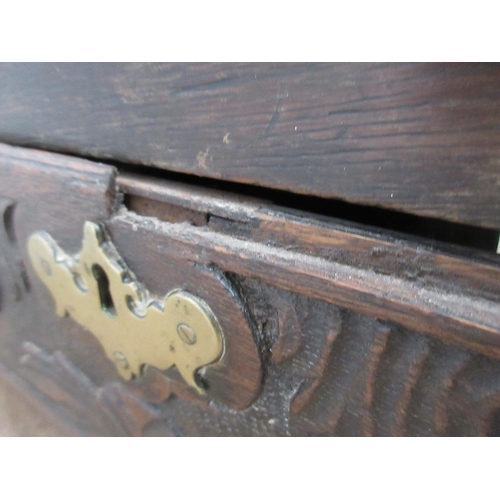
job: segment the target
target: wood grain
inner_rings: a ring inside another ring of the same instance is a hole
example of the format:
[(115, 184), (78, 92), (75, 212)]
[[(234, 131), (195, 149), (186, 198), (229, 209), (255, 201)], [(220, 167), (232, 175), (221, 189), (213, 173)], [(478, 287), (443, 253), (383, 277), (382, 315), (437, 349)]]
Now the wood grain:
[(38, 436), (63, 437), (75, 435), (79, 431), (75, 427), (69, 428), (50, 411), (50, 404), (42, 404), (33, 396), (34, 392), (30, 386), (19, 377), (7, 372), (0, 367), (0, 437)]
[[(1, 235), (0, 285), (3, 297), (13, 282), (27, 282), (22, 294), (5, 299), (0, 310), (0, 376), (10, 381), (53, 418), (57, 428), (74, 435), (262, 436), (401, 435), (500, 435), (500, 287), (498, 259), (478, 252), (463, 252), (453, 247), (436, 250), (424, 241), (411, 240), (328, 219), (318, 219), (299, 211), (284, 211), (263, 201), (120, 173), (113, 168), (84, 160), (0, 145), (0, 193), (5, 213)], [(161, 295), (166, 285), (186, 288), (205, 299), (222, 322), (228, 348), (223, 367), (207, 369), (207, 398), (196, 397), (174, 373), (149, 368), (143, 376), (128, 382), (122, 380), (95, 338), (70, 318), (57, 318), (51, 296), (32, 271), (26, 253), (27, 238), (36, 230), (47, 229), (64, 249), (76, 253), (80, 248), (84, 220), (103, 223), (124, 260), (149, 290)]]
[[(232, 436), (442, 436), (499, 435), (500, 393), (500, 362), (452, 347), (401, 327), (264, 285), (259, 280), (238, 278), (239, 290), (246, 296), (252, 317), (258, 318), (270, 347), (262, 393), (246, 411), (235, 411), (223, 405), (200, 405), (186, 398), (169, 395), (153, 404), (148, 399), (148, 390), (122, 381), (108, 381), (100, 388), (61, 352), (47, 353), (31, 343), (25, 343), (16, 368), (16, 381), (44, 407), (50, 408), (59, 425), (78, 435)], [(295, 319), (284, 326), (278, 318), (285, 302), (292, 306)], [(294, 337), (295, 347), (283, 357), (279, 344), (283, 335)]]
[[(500, 343), (499, 273), (496, 259), (465, 258), (433, 252), (420, 244), (415, 245), (398, 239), (388, 239), (362, 229), (341, 228), (338, 223), (316, 222), (300, 214), (281, 213), (262, 202), (217, 196), (214, 192), (193, 190), (192, 199), (180, 185), (166, 182), (147, 181), (120, 175), (118, 182), (126, 192), (163, 200), (191, 209), (198, 203), (198, 210), (207, 214), (206, 227), (174, 224), (123, 210), (109, 222), (111, 233), (130, 234), (132, 225), (143, 238), (154, 238), (153, 247), (166, 257), (182, 255), (203, 265), (214, 264), (221, 269), (249, 277), (257, 277), (267, 284), (306, 295), (380, 318), (398, 322), (408, 328), (435, 335), (453, 342), (466, 343), (468, 347), (498, 356)], [(163, 242), (168, 233), (168, 244)]]
[(120, 173), (116, 181), (125, 195), (124, 203), (128, 209), (142, 216), (153, 216), (163, 222), (187, 222), (195, 226), (208, 226), (212, 231), (265, 244), (272, 247), (278, 247), (312, 257), (320, 257), (325, 260), (396, 277), (431, 288), (437, 286), (456, 293), (468, 292), (487, 299), (496, 300), (500, 293), (500, 282), (499, 257), (450, 245), (436, 245), (437, 242), (389, 231), (380, 232), (372, 228), (328, 217), (320, 217), (300, 211), (300, 206), (293, 210), (277, 206), (265, 200), (225, 193), (212, 189), (191, 186), (180, 182), (159, 180), (135, 174)]
[(500, 128), (500, 66), (493, 64), (250, 64), (0, 64), (0, 139), (7, 142), (76, 153), (97, 158), (117, 160), (202, 176), (346, 200), (358, 204), (373, 205), (490, 228), (500, 229), (500, 198), (497, 187), (500, 180), (500, 146), (497, 140)]
[[(44, 349), (68, 343), (72, 345), (75, 359), (83, 356), (88, 368), (104, 377), (113, 371), (97, 341), (68, 318), (56, 319), (53, 300), (32, 269), (27, 252), (27, 242), (31, 234), (43, 228), (52, 235), (64, 250), (74, 254), (80, 251), (83, 225), (87, 218), (95, 222), (105, 222), (118, 208), (119, 195), (115, 181), (116, 171), (111, 167), (45, 153), (25, 151), (4, 146), (0, 148), (0, 195), (6, 192), (16, 200), (15, 225), (19, 249), (15, 256), (25, 262), (29, 279), (34, 285), (34, 293), (39, 301), (37, 327), (52, 333), (46, 338), (52, 343), (39, 345), (35, 332), (27, 340)], [(176, 289), (189, 291), (207, 302), (218, 319), (226, 336), (224, 361), (205, 369), (203, 378), (210, 387), (209, 398), (200, 398), (195, 390), (188, 388), (174, 367), (166, 376), (155, 374), (152, 367), (147, 375), (148, 381), (157, 379), (155, 389), (150, 389), (150, 397), (156, 400), (171, 392), (189, 399), (201, 399), (200, 404), (208, 404), (212, 399), (240, 411), (252, 403), (261, 390), (262, 372), (258, 338), (254, 338), (252, 329), (235, 290), (221, 272), (211, 263), (202, 264), (194, 259), (185, 259), (182, 255), (165, 259), (149, 235), (145, 239), (136, 226), (129, 232), (112, 231), (113, 240), (122, 256), (151, 293), (161, 297)], [(6, 320), (10, 322), (5, 328), (14, 344), (14, 349), (19, 349), (14, 334), (28, 316), (19, 309), (18, 318), (12, 308)], [(85, 348), (74, 339), (83, 334)], [(31, 295), (27, 303), (35, 299)]]

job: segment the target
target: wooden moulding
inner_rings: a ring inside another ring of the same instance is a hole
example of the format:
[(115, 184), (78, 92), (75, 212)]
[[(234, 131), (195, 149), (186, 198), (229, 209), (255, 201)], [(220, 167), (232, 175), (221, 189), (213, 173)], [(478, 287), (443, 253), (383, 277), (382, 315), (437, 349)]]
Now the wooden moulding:
[[(273, 287), (336, 305), (371, 317), (390, 321), (424, 334), (438, 337), (444, 341), (495, 357), (500, 357), (500, 269), (495, 260), (436, 251), (401, 237), (384, 237), (376, 232), (335, 221), (319, 220), (299, 212), (285, 211), (261, 201), (180, 184), (116, 172), (112, 167), (58, 155), (0, 146), (0, 195), (17, 202), (14, 220), (16, 242), (23, 260), (27, 263), (26, 241), (33, 232), (42, 229), (48, 231), (66, 251), (75, 253), (80, 248), (83, 223), (87, 220), (104, 223), (114, 243), (128, 265), (153, 293), (168, 293), (164, 285), (172, 280), (185, 281), (209, 302), (218, 316), (223, 317), (230, 301), (236, 300), (242, 312), (234, 315), (232, 329), (241, 341), (234, 344), (238, 362), (225, 373), (214, 374), (214, 384), (226, 404), (241, 410), (257, 396), (262, 384), (257, 355), (265, 356), (265, 346), (260, 345), (257, 331), (252, 339), (245, 317), (245, 298), (232, 291), (231, 276), (236, 275), (258, 280)], [(67, 332), (56, 332), (52, 318), (44, 325), (40, 317), (32, 323), (46, 332), (46, 349), (56, 349), (64, 334), (81, 343), (81, 331), (66, 321)], [(27, 271), (39, 312), (54, 316), (53, 305), (27, 264)], [(87, 372), (91, 371), (98, 385), (114, 373), (107, 365), (87, 357), (77, 360)], [(87, 350), (98, 353), (89, 340)], [(242, 369), (246, 375), (237, 378)], [(244, 353), (254, 353), (246, 359)]]
[[(258, 279), (270, 285), (328, 302), (380, 319), (393, 321), (411, 329), (494, 356), (500, 355), (500, 268), (494, 263), (498, 258), (461, 257), (449, 252), (434, 251), (421, 242), (417, 243), (394, 237), (383, 237), (366, 229), (352, 228), (335, 221), (317, 221), (305, 214), (285, 212), (257, 200), (222, 194), (202, 188), (193, 188), (169, 181), (150, 180), (136, 175), (118, 175), (118, 184), (126, 195), (126, 203), (140, 214), (124, 209), (110, 220), (110, 226), (115, 233), (129, 233), (133, 227), (153, 242), (162, 254), (182, 257), (207, 265), (214, 264), (223, 270)], [(142, 208), (147, 205), (146, 213), (151, 214), (151, 201), (186, 208), (185, 224), (180, 224), (176, 210), (176, 222), (140, 215)], [(201, 227), (199, 214), (193, 222), (191, 210), (206, 214), (206, 224)]]
[[(121, 172), (110, 166), (64, 156), (0, 145), (0, 282), (0, 378), (16, 386), (31, 404), (47, 411), (48, 420), (60, 422), (49, 433), (100, 435), (497, 435), (500, 431), (500, 269), (498, 257), (449, 247), (439, 251), (423, 241), (287, 209), (257, 199)], [(207, 396), (195, 395), (175, 371), (148, 367), (143, 375), (125, 383), (95, 338), (70, 318), (57, 318), (53, 298), (34, 273), (25, 248), (30, 235), (41, 229), (49, 232), (63, 249), (72, 255), (81, 249), (83, 223), (88, 220), (104, 225), (116, 248), (139, 281), (156, 297), (178, 286), (204, 299), (220, 321), (227, 343), (224, 364), (208, 366), (202, 376), (208, 383)], [(46, 432), (39, 428), (21, 432)]]

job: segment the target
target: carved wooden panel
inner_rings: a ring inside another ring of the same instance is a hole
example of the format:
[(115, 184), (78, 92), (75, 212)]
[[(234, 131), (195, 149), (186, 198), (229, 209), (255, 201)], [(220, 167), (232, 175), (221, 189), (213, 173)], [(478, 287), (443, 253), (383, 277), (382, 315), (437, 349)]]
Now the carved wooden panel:
[(236, 412), (229, 407), (214, 402), (208, 405), (174, 394), (166, 379), (158, 373), (149, 373), (145, 379), (128, 384), (115, 381), (98, 386), (61, 352), (46, 352), (30, 342), (23, 343), (23, 352), (15, 369), (54, 409), (60, 418), (68, 419), (80, 433), (94, 435), (295, 435), (299, 436), (336, 435), (395, 436), (498, 435), (500, 407), (500, 362), (457, 349), (394, 325), (344, 310), (328, 304), (266, 287), (254, 280), (241, 280), (234, 276), (245, 295), (256, 327), (267, 350), (264, 354), (266, 372), (260, 395), (250, 407)]
[[(365, 228), (344, 226), (337, 221), (317, 221), (303, 213), (288, 213), (257, 200), (229, 197), (220, 193), (125, 176), (110, 167), (51, 154), (0, 147), (0, 189), (5, 214), (1, 236), (0, 285), (3, 299), (0, 311), (0, 375), (18, 387), (70, 434), (95, 435), (238, 435), (245, 436), (418, 435), (500, 435), (500, 272), (497, 259), (480, 254), (464, 255), (453, 249), (438, 250), (398, 237), (387, 238)], [(124, 382), (94, 336), (69, 317), (56, 317), (53, 298), (35, 274), (25, 250), (29, 236), (41, 228), (50, 232), (61, 246), (74, 254), (80, 249), (82, 225), (87, 219), (104, 225), (118, 251), (137, 278), (156, 295), (177, 286), (203, 297), (221, 320), (227, 348), (222, 359), (203, 373), (208, 385), (204, 397), (191, 390), (173, 368), (165, 371), (151, 367), (134, 380)], [(397, 261), (391, 274), (391, 258)]]

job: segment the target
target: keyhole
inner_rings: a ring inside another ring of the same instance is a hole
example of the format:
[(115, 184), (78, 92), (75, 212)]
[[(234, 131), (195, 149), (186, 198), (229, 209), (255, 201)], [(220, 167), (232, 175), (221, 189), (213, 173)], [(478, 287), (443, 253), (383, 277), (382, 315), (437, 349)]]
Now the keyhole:
[(115, 307), (112, 296), (110, 290), (109, 283), (109, 279), (106, 273), (102, 267), (98, 264), (94, 264), (92, 267), (92, 271), (93, 275), (97, 282), (102, 310), (106, 312), (109, 316), (115, 317), (117, 316)]

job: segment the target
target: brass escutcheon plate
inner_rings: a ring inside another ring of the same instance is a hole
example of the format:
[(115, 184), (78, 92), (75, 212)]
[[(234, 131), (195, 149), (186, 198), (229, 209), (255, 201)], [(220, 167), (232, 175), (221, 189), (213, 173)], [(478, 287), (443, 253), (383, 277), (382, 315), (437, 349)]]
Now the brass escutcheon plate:
[(202, 300), (187, 291), (173, 290), (162, 300), (151, 297), (148, 291), (139, 283), (123, 261), (111, 241), (106, 237), (103, 226), (86, 221), (81, 252), (76, 256), (68, 256), (47, 232), (39, 231), (31, 236), (28, 243), (28, 250), (31, 261), (38, 275), (50, 291), (56, 303), (56, 311), (59, 316), (69, 316), (96, 336), (102, 345), (107, 355), (115, 364), (120, 374), (126, 379), (140, 375), (145, 365), (151, 365), (165, 371), (175, 365), (187, 383), (201, 393), (205, 390), (196, 382), (196, 373), (201, 368), (217, 361), (223, 356), (224, 346), (222, 330), (210, 307)]

